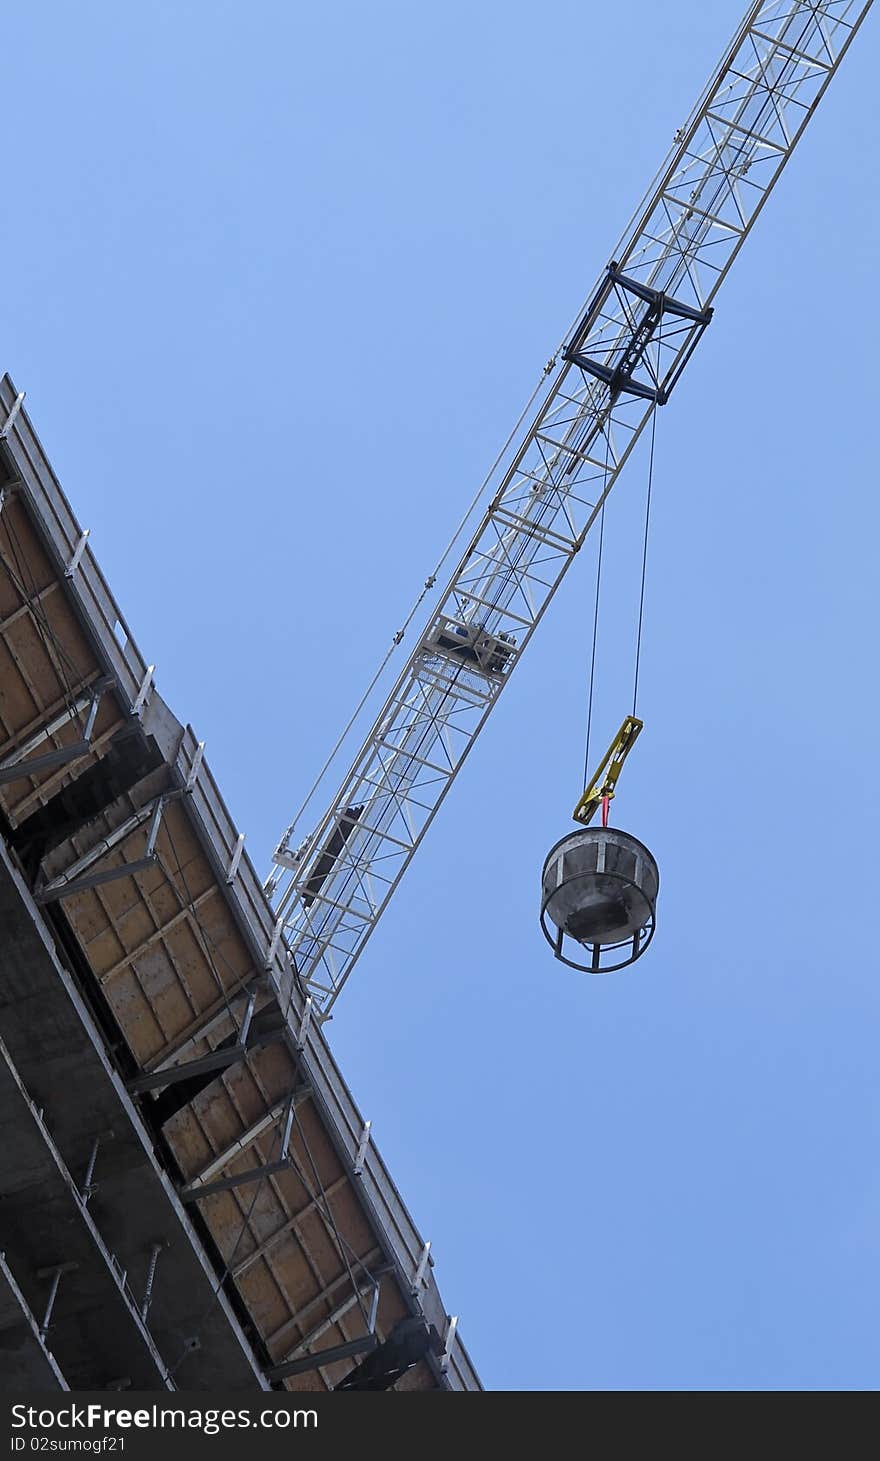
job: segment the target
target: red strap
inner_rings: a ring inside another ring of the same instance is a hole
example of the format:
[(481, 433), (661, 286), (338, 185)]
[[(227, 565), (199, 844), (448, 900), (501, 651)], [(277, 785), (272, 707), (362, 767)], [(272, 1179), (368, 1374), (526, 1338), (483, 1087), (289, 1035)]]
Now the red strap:
[(607, 827), (608, 821), (610, 797), (605, 795), (602, 799), (601, 808), (601, 818), (603, 828)]

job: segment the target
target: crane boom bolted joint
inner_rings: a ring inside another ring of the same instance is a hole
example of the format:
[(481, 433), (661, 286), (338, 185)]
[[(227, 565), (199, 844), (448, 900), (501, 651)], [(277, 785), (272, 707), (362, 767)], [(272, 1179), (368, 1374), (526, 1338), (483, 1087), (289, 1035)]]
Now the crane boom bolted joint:
[[(668, 401), (671, 391), (713, 315), (711, 305), (701, 310), (673, 298), (634, 279), (626, 278), (613, 261), (608, 267), (607, 275), (562, 354), (564, 358), (607, 385), (614, 400), (623, 391), (662, 406)], [(622, 296), (629, 295), (634, 301), (641, 301), (647, 306), (637, 320), (633, 311), (632, 336), (616, 363), (611, 365), (586, 353), (581, 342), (587, 342), (612, 293), (616, 294), (618, 303), (625, 307)], [(665, 315), (691, 323), (691, 329), (662, 381), (653, 369), (648, 353), (648, 346), (659, 333)], [(640, 366), (643, 370), (643, 379), (635, 373)]]

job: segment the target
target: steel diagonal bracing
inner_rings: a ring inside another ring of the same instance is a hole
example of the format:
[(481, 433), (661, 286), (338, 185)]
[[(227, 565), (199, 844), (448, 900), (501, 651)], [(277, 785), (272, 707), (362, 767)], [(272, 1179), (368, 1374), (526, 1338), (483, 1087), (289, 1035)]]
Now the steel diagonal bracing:
[(277, 848), (270, 884), (296, 966), (327, 1015), (485, 721), (656, 405), (664, 404), (708, 323), (715, 295), (870, 5), (856, 0), (777, 0), (753, 4), (613, 256), (574, 328), (545, 370), (534, 417), (522, 423), (488, 482), (482, 518), (416, 645), (311, 836), (296, 852), (291, 828)]

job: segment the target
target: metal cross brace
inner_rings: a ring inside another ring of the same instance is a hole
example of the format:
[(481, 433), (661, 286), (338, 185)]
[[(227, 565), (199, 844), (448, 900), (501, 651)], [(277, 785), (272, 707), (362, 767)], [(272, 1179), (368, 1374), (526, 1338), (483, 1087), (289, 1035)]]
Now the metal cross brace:
[[(0, 762), (0, 785), (24, 779), (45, 771), (67, 764), (88, 754), (91, 749), (91, 739), (102, 693), (107, 686), (103, 683), (80, 697), (33, 736), (17, 750), (11, 753)], [(30, 752), (68, 723), (88, 705), (89, 711), (85, 727), (81, 739), (69, 745), (26, 760)]]
[(300, 1371), (295, 1368), (291, 1370), (290, 1365), (312, 1368), (326, 1365), (328, 1350), (318, 1351), (308, 1357), (312, 1363), (303, 1366), (303, 1351), (307, 1350), (369, 1293), (371, 1298), (367, 1324), (367, 1335), (375, 1335), (375, 1330), (381, 1279), (393, 1270), (393, 1264), (387, 1263), (372, 1273), (368, 1282), (353, 1286), (352, 1291), (336, 1304), (328, 1315), (297, 1343), (286, 1359), (267, 1373), (267, 1377), (277, 1380)]
[(296, 1104), (311, 1092), (308, 1086), (298, 1086), (291, 1094), (288, 1101), (281, 1141), (281, 1154), (279, 1158), (255, 1168), (204, 1184), (193, 1184), (180, 1190), (179, 1195), (184, 1202), (198, 1201), (219, 1192), (228, 1191), (245, 1184), (262, 1179), (291, 1167), (292, 1159), (288, 1150), (295, 1114)]
[(144, 1073), (128, 1083), (129, 1093), (136, 1094), (169, 1086), (208, 1073), (221, 1070), (245, 1058), (247, 1054), (270, 1044), (284, 1040), (288, 1032), (286, 1026), (258, 1033), (249, 1041), (250, 1028), (256, 1001), (256, 991), (251, 991), (247, 999), (247, 1004), (237, 1040), (233, 1045), (215, 1050), (207, 1055), (182, 1064)]
[(10, 409), (5, 422), (0, 432), (0, 439), (7, 438), (23, 404), (25, 397), (25, 391), (20, 391), (17, 396), (16, 399)]
[[(35, 891), (36, 902), (45, 904), (98, 885), (151, 868), (156, 862), (155, 845), (165, 804), (180, 794), (172, 792), (162, 794), (123, 823), (112, 833), (71, 865), (64, 873)], [(148, 820), (149, 828), (144, 855), (140, 858), (103, 871), (87, 871)]]
[(317, 1368), (332, 1364), (340, 1360), (373, 1351), (378, 1347), (379, 1340), (375, 1333), (369, 1333), (361, 1337), (347, 1342), (279, 1365), (265, 1371), (266, 1378), (271, 1381), (279, 1380)]

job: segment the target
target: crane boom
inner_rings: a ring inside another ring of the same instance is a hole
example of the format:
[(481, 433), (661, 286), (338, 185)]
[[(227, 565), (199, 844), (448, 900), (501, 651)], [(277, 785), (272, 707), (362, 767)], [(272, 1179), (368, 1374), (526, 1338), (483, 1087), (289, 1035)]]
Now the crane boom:
[(665, 403), (712, 316), (713, 299), (858, 29), (872, 0), (758, 0), (748, 12), (573, 327), (547, 365), (536, 392), (534, 415), (520, 424), (487, 481), (480, 519), (446, 587), (439, 592), (427, 623), (313, 831), (298, 848), (290, 826), (275, 851), (267, 890), (275, 900), (277, 938), (283, 938), (318, 1010), (326, 1018), (576, 553), (580, 548), (653, 410)]

